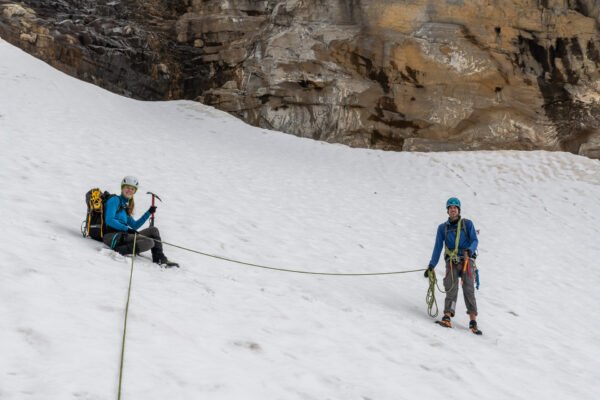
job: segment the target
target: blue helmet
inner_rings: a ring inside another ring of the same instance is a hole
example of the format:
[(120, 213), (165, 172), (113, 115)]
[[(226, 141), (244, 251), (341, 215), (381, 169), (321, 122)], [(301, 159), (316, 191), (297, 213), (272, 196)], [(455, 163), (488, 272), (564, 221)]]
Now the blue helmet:
[(459, 199), (455, 197), (452, 197), (448, 199), (446, 203), (446, 208), (447, 208), (451, 206), (455, 206), (459, 208), (459, 209), (461, 208), (461, 204)]

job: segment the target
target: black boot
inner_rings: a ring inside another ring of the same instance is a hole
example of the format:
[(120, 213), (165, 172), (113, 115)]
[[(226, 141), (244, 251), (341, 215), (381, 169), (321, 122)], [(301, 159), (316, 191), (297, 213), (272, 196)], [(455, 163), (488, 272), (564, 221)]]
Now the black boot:
[(171, 261), (170, 262), (164, 254), (161, 249), (157, 250), (156, 251), (154, 247), (152, 250), (152, 256), (153, 262), (159, 264), (161, 267), (166, 268), (178, 267), (180, 266), (176, 263)]
[(477, 335), (482, 335), (482, 331), (479, 330), (477, 324), (476, 320), (471, 320), (469, 324), (469, 327), (472, 332)]
[(166, 260), (166, 262), (160, 264), (161, 267), (166, 268), (171, 268), (175, 267), (179, 268), (179, 264), (168, 260)]
[(436, 321), (438, 324), (444, 327), (451, 328), (452, 326), (450, 317), (446, 315), (445, 314), (441, 321)]

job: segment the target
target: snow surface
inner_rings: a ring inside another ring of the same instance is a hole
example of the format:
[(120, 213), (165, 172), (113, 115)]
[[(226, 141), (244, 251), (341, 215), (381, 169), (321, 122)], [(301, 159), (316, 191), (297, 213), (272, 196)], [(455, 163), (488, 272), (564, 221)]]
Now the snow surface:
[[(85, 214), (84, 194), (91, 186), (117, 192), (123, 175), (137, 175), (142, 185), (136, 196), (138, 216), (150, 205), (149, 189), (163, 196), (156, 217), (164, 240), (209, 253), (270, 266), (329, 272), (378, 272), (425, 268), (430, 258), (437, 225), (445, 220), (444, 200), (455, 195), (462, 199), (464, 216), (473, 220), (480, 233), (481, 290), (477, 292), (482, 337), (471, 335), (461, 294), (453, 330), (440, 328), (426, 315), (426, 281), (421, 273), (374, 277), (337, 277), (302, 275), (256, 269), (167, 247), (166, 254), (183, 268), (163, 271), (146, 258), (135, 262), (123, 377), (123, 399), (317, 399), (370, 400), (391, 399), (598, 399), (600, 395), (599, 301), (600, 162), (565, 153), (517, 152), (393, 153), (326, 144), (249, 126), (224, 113), (190, 101), (142, 102), (124, 98), (69, 77), (0, 40), (0, 348), (0, 399), (117, 399), (122, 328), (131, 261), (80, 235), (79, 228)], [(441, 308), (444, 295), (436, 293)]]

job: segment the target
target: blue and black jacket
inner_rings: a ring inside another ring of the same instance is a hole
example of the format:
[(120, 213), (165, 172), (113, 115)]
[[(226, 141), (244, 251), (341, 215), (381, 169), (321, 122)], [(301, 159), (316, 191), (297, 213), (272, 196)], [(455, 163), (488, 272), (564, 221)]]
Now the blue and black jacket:
[[(458, 221), (451, 222), (448, 220), (444, 223), (440, 224), (437, 230), (436, 240), (431, 259), (429, 264), (435, 267), (439, 261), (440, 255), (444, 247), (444, 237), (446, 234), (445, 242), (447, 248), (451, 251), (455, 249)], [(462, 231), (459, 240), (459, 255), (464, 254), (465, 251), (470, 250), (473, 255), (477, 249), (478, 243), (477, 234), (472, 221), (463, 218), (461, 224), (464, 224), (466, 229), (467, 235)]]
[(149, 211), (147, 211), (137, 220), (126, 214), (126, 207), (129, 201), (122, 194), (119, 196), (113, 196), (105, 203), (105, 223), (107, 227), (107, 231), (127, 231), (129, 228), (137, 230), (149, 219), (151, 215)]

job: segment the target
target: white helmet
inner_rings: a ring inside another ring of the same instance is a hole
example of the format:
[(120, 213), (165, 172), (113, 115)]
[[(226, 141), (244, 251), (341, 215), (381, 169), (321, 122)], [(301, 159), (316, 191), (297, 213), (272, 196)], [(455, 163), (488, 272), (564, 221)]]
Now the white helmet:
[(125, 185), (134, 187), (136, 190), (137, 191), (139, 184), (138, 180), (136, 177), (132, 176), (127, 176), (125, 177), (124, 177), (121, 183), (121, 188), (122, 190), (124, 185), (125, 187)]

